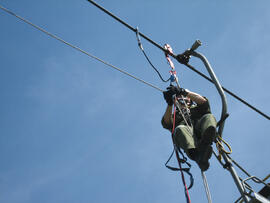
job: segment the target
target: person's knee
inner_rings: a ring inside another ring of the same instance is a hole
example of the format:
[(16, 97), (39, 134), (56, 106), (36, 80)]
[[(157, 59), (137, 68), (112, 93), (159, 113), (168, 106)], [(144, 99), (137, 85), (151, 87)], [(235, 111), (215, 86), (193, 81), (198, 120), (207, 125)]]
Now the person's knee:
[(211, 126), (216, 127), (217, 123), (215, 118), (213, 114), (205, 114), (200, 120), (200, 125), (202, 128), (206, 128)]
[(186, 129), (186, 126), (184, 125), (180, 125), (176, 127), (175, 130), (175, 134), (180, 134), (180, 135), (185, 133)]
[(192, 133), (193, 132), (189, 130), (187, 126), (183, 125), (179, 125), (181, 126), (177, 126), (177, 128), (175, 128), (175, 132), (173, 137), (174, 141), (177, 145), (178, 146), (183, 149), (186, 150), (191, 148), (195, 148), (195, 144), (194, 139)]

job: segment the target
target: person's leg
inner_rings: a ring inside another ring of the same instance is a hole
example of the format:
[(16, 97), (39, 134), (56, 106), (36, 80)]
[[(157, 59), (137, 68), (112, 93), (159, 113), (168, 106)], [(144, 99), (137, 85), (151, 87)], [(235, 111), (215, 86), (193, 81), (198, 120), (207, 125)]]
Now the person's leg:
[(215, 117), (212, 115), (214, 114), (206, 114), (197, 122), (196, 126), (196, 130), (200, 135), (200, 142), (204, 145), (212, 145), (212, 143), (216, 135), (216, 125), (217, 123)]
[(197, 159), (198, 155), (198, 150), (197, 150), (194, 138), (193, 129), (192, 127), (184, 125), (180, 125), (175, 128), (174, 136), (173, 134), (174, 144), (175, 142), (176, 146), (184, 150), (190, 159), (195, 160)]
[(216, 135), (216, 121), (215, 117), (211, 114), (206, 114), (197, 122), (196, 126), (196, 130), (200, 135), (200, 140), (198, 148), (199, 152), (199, 156), (198, 163), (202, 171), (206, 171), (209, 167), (209, 159), (211, 158), (212, 152), (212, 148), (211, 146)]

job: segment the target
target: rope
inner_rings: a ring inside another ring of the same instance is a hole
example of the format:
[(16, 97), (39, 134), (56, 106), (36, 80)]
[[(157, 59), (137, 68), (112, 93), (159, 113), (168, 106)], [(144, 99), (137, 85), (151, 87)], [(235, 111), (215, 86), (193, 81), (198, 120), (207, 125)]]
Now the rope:
[[(232, 153), (232, 150), (230, 145), (220, 136), (218, 136), (216, 142), (216, 146), (219, 153), (217, 156), (217, 158), (220, 162), (222, 159), (222, 155), (221, 157), (222, 152), (226, 153), (227, 155)], [(229, 150), (230, 151), (226, 151), (223, 146), (222, 143), (224, 143), (227, 147)]]
[(163, 90), (133, 75), (103, 60), (87, 52), (76, 46), (75, 46), (68, 42), (53, 34), (38, 26), (29, 21), (24, 18), (20, 16), (19, 16), (6, 8), (5, 8), (0, 5), (0, 8), (11, 15), (15, 16), (17, 18), (33, 27), (51, 37), (63, 43), (80, 52), (102, 63), (124, 74), (128, 76), (153, 88), (161, 92), (163, 92)]
[[(182, 180), (185, 190), (185, 195), (187, 203), (191, 203), (190, 197), (189, 195), (188, 188), (186, 184), (184, 174), (182, 169), (181, 162), (177, 149), (177, 148), (174, 142), (173, 142), (176, 155), (179, 166), (181, 173)], [(173, 137), (175, 129), (175, 124), (176, 112), (176, 108), (174, 104), (174, 109), (173, 124), (172, 135), (171, 133), (172, 137), (172, 141), (173, 139)], [(175, 100), (176, 102), (176, 99)]]
[[(190, 121), (190, 127), (183, 112), (177, 100), (177, 98), (175, 94), (173, 97), (174, 102), (173, 119), (172, 137), (172, 141), (173, 139), (175, 129), (176, 113), (176, 108), (178, 109), (187, 127), (189, 132), (192, 134), (192, 130), (189, 128), (192, 128), (192, 124)], [(191, 203), (191, 202), (188, 189), (190, 189), (191, 187), (191, 186), (188, 188), (186, 184), (184, 175), (183, 170), (181, 164), (181, 160), (179, 156), (178, 151), (183, 155), (181, 151), (176, 145), (173, 140), (173, 142), (175, 151), (181, 173), (182, 180), (185, 190), (185, 195), (187, 203)], [(176, 82), (178, 87), (180, 87), (179, 83), (178, 82), (178, 78), (176, 74), (175, 68), (173, 63), (169, 56), (170, 55), (166, 53), (165, 56), (169, 64), (171, 69), (170, 73), (171, 75), (170, 80), (171, 78), (171, 85), (172, 83), (172, 82)], [(172, 53), (172, 49), (169, 44), (165, 44), (165, 49), (170, 53)], [(190, 115), (189, 115), (187, 106), (184, 100), (186, 111), (187, 111), (189, 120), (190, 120)], [(191, 175), (188, 170), (189, 175), (192, 177), (192, 175)], [(193, 181), (192, 179), (192, 183), (193, 185)], [(183, 100), (183, 95), (182, 98)]]
[[(171, 79), (171, 85), (174, 81), (177, 85), (179, 89), (180, 87), (180, 85), (178, 79), (178, 75), (177, 77), (176, 72), (174, 64), (170, 58), (169, 55), (170, 54), (173, 54), (173, 51), (170, 45), (169, 44), (165, 44), (164, 46), (166, 50), (167, 50), (169, 54), (167, 54), (166, 52), (165, 56), (170, 66), (171, 70), (170, 69)], [(187, 126), (190, 133), (190, 134), (194, 134), (192, 132), (193, 127), (192, 122), (190, 117), (191, 117), (189, 109), (187, 105), (183, 96), (184, 95), (181, 95), (181, 99), (183, 100), (189, 123), (188, 123), (184, 114), (181, 107), (180, 106), (175, 96), (175, 102), (174, 102), (182, 117), (186, 125)]]
[(209, 187), (205, 173), (202, 171), (201, 172), (201, 173), (205, 189), (206, 195), (207, 195), (208, 203), (212, 203), (211, 195)]
[(160, 73), (155, 66), (154, 66), (145, 52), (141, 42), (139, 33), (138, 28), (138, 26), (136, 30), (136, 35), (138, 43), (138, 45), (140, 49), (143, 53), (148, 62), (151, 66), (157, 73), (160, 78), (163, 82), (167, 82), (171, 79), (170, 78), (166, 80), (164, 79), (163, 78)]
[(263, 181), (266, 181), (269, 177), (270, 179), (270, 174), (264, 178)]

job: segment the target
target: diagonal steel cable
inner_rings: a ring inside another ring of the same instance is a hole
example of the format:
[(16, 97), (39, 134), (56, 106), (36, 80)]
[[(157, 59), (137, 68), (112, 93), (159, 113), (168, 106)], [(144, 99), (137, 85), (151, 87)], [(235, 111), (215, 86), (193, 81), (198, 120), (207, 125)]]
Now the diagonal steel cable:
[(29, 21), (22, 17), (18, 15), (6, 8), (0, 5), (0, 9), (1, 9), (28, 24), (40, 31), (53, 38), (63, 43), (80, 52), (110, 67), (136, 80), (145, 84), (161, 92), (163, 92), (163, 90), (157, 87), (152, 84), (145, 81), (123, 70), (101, 59), (85, 51), (78, 47), (71, 44), (72, 43), (67, 42), (59, 37), (53, 34), (38, 26)]

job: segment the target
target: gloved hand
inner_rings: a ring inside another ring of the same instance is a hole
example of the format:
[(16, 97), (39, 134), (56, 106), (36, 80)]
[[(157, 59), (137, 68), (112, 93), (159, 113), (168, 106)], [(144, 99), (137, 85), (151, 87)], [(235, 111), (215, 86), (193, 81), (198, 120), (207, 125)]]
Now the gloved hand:
[(187, 96), (188, 92), (183, 88), (179, 88), (175, 86), (169, 86), (168, 88), (167, 86), (167, 91), (165, 91), (163, 92), (164, 98), (168, 104), (168, 105), (172, 105), (173, 104), (173, 100), (172, 97), (175, 93), (176, 96), (184, 95), (182, 96)]
[(187, 93), (186, 89), (182, 88), (177, 88), (177, 93), (176, 94), (177, 96), (182, 95), (185, 97), (188, 95), (188, 91)]
[(172, 96), (174, 94), (176, 94), (176, 96), (181, 96), (179, 95), (187, 96), (188, 92), (183, 88), (181, 88), (174, 86), (169, 86), (167, 89), (167, 90), (172, 92)]
[(173, 98), (171, 97), (175, 94), (171, 91), (169, 90), (167, 91), (163, 91), (163, 94), (164, 98), (169, 106), (172, 106), (173, 104)]

